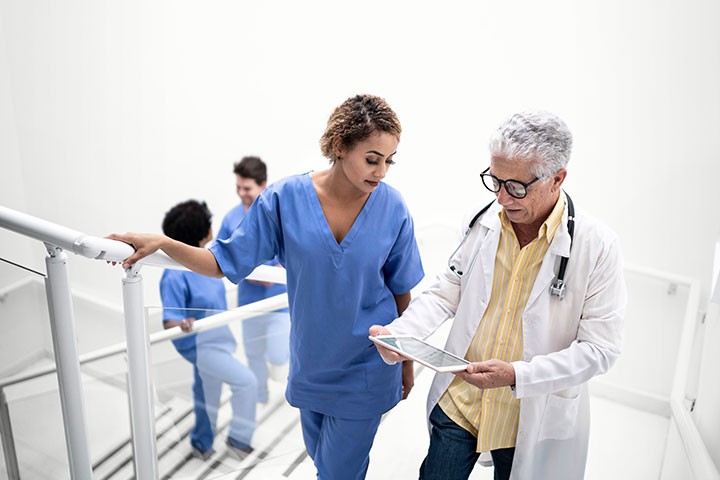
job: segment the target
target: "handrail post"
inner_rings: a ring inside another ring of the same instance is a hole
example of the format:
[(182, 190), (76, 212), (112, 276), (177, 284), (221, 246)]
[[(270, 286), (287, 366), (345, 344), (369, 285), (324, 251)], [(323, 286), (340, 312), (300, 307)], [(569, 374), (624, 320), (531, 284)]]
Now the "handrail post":
[(135, 467), (135, 475), (138, 480), (150, 480), (158, 478), (158, 471), (154, 408), (150, 370), (150, 351), (146, 318), (144, 314), (144, 303), (142, 277), (138, 271), (140, 267), (134, 266), (125, 271), (123, 282), (123, 301), (126, 327), (128, 370), (128, 385), (131, 419), (132, 439)]
[(5, 461), (6, 470), (9, 480), (20, 480), (19, 468), (12, 431), (12, 428), (4, 389), (0, 388), (0, 438), (2, 443)]
[(61, 248), (46, 244), (49, 255), (46, 259), (47, 276), (46, 289), (55, 360), (57, 367), (59, 389), (67, 448), (70, 476), (74, 480), (86, 479), (92, 480), (92, 470), (85, 413), (83, 389), (76, 340), (75, 323), (66, 254)]

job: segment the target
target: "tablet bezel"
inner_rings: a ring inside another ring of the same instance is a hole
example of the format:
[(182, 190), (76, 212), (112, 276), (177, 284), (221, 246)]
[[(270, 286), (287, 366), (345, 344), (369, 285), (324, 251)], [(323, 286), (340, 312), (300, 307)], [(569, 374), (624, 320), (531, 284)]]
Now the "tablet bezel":
[[(453, 372), (464, 371), (470, 362), (456, 355), (439, 348), (411, 335), (380, 335), (376, 336), (369, 336), (369, 339), (376, 344), (400, 354), (405, 357), (415, 361), (432, 369), (441, 373), (449, 373)], [(432, 364), (426, 359), (418, 357), (390, 344), (385, 343), (383, 340), (389, 338), (398, 339), (409, 338), (419, 342), (432, 349), (457, 360), (458, 364), (441, 366)]]

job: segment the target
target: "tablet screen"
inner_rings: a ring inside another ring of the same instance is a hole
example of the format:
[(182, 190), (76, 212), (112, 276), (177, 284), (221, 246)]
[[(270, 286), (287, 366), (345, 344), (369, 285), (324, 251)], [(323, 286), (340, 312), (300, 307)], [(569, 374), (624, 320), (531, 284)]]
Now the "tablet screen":
[(433, 346), (413, 337), (405, 337), (381, 336), (374, 339), (385, 344), (392, 349), (405, 353), (410, 357), (422, 362), (435, 369), (440, 371), (463, 370), (468, 363), (466, 360)]

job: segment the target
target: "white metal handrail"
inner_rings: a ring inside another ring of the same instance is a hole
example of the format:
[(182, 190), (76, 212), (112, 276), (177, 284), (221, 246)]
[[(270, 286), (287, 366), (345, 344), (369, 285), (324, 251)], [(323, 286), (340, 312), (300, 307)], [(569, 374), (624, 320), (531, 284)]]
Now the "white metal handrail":
[[(80, 232), (0, 205), (0, 227), (60, 248), (87, 258), (112, 262), (121, 262), (134, 253), (134, 249), (124, 242), (91, 236)], [(282, 284), (286, 283), (285, 269), (261, 265), (245, 278), (252, 280)], [(186, 270), (186, 268), (173, 260), (162, 251), (158, 251), (140, 260), (137, 264), (165, 268)]]
[[(113, 262), (121, 262), (133, 253), (133, 248), (123, 242), (92, 236), (0, 205), (0, 227), (43, 242), (48, 252), (46, 259), (47, 276), (45, 281), (55, 360), (57, 371), (70, 474), (72, 479), (92, 480), (92, 474), (79, 355), (76, 342), (74, 313), (72, 305), (66, 250), (88, 258)], [(125, 271), (122, 286), (127, 345), (128, 387), (135, 477), (139, 480), (150, 480), (158, 477), (156, 443), (149, 354), (149, 338), (144, 309), (142, 278), (138, 271), (144, 265), (181, 269), (185, 269), (162, 252), (156, 252)], [(20, 478), (4, 394), (0, 389), (0, 433), (6, 465), (10, 479)], [(260, 265), (247, 279), (285, 284), (285, 269)]]
[[(238, 307), (234, 309), (208, 316), (193, 323), (193, 331), (185, 332), (178, 326), (149, 335), (149, 341), (151, 345), (194, 334), (264, 314), (268, 312), (283, 309), (288, 307), (287, 293), (271, 297)], [(81, 365), (123, 353), (127, 351), (127, 342), (120, 342), (80, 355), (78, 360)], [(22, 383), (57, 371), (57, 367), (53, 364), (24, 373), (0, 379), (0, 391), (6, 387)]]

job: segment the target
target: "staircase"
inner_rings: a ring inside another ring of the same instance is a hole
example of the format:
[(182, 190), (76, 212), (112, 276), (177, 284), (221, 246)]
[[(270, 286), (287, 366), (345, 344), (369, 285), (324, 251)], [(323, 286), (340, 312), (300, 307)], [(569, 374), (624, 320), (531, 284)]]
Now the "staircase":
[[(232, 413), (227, 392), (223, 397), (218, 415), (216, 440), (214, 444), (215, 454), (206, 461), (194, 458), (191, 453), (189, 437), (194, 421), (192, 401), (175, 396), (156, 404), (156, 426), (158, 461), (160, 479), (206, 479), (215, 478), (258, 479), (291, 478), (299, 465), (307, 460), (301, 432), (298, 411), (289, 405), (284, 398), (283, 385), (270, 381), (270, 400), (265, 404), (258, 404), (256, 429), (252, 444), (255, 451), (241, 460), (226, 448), (225, 441)], [(132, 446), (128, 437), (93, 462), (93, 477), (98, 480), (131, 480), (135, 478), (132, 456)]]

